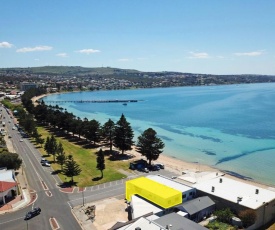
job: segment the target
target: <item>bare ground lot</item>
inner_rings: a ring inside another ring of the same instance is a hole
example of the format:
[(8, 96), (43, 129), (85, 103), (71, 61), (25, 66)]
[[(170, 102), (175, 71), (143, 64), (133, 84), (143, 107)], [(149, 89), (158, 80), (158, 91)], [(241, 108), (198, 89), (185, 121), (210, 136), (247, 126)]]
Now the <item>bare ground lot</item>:
[[(127, 206), (124, 199), (112, 198), (108, 198), (110, 199), (107, 199), (87, 204), (83, 207), (84, 206), (79, 206), (75, 207), (72, 211), (83, 228), (83, 229), (98, 230), (106, 230), (110, 228), (117, 222), (127, 222), (128, 220), (128, 214), (126, 210)], [(88, 217), (85, 213), (86, 208), (91, 205), (95, 205), (96, 207), (95, 214), (95, 218), (93, 222), (92, 221), (88, 219)]]

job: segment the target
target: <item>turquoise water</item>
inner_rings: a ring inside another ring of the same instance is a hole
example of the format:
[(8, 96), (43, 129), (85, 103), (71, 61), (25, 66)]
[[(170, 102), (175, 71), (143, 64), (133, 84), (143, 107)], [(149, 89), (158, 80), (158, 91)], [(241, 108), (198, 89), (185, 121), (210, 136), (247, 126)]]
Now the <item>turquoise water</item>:
[(253, 84), (221, 86), (185, 87), (130, 90), (104, 91), (71, 93), (52, 95), (44, 98), (45, 103), (49, 100), (93, 100), (116, 99), (136, 99), (142, 101), (135, 103), (128, 103), (127, 107), (119, 103), (64, 103), (59, 105), (81, 118), (96, 119), (102, 124), (110, 118), (116, 122), (123, 112), (135, 132), (135, 138), (146, 129), (152, 126), (165, 143), (164, 154), (188, 161), (213, 166), (220, 169), (234, 172), (260, 182), (275, 185), (275, 117), (275, 83), (265, 84)]

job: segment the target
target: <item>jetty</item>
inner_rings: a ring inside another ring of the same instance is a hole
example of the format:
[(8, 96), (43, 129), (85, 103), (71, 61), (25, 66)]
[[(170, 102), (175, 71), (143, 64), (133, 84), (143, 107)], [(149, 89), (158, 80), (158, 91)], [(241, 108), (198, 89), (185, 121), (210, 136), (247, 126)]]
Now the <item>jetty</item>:
[(135, 103), (139, 101), (142, 101), (140, 100), (121, 100), (117, 99), (115, 100), (54, 100), (44, 101), (47, 103), (52, 103), (56, 104), (61, 103), (127, 103), (125, 104), (130, 103)]

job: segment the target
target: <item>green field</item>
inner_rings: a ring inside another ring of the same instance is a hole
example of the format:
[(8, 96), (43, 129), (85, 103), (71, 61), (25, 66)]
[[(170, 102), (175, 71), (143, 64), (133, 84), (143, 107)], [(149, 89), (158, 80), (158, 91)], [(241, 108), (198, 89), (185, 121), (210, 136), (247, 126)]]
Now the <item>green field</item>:
[[(82, 171), (79, 176), (74, 177), (74, 181), (77, 183), (76, 186), (83, 187), (95, 185), (107, 182), (112, 181), (118, 180), (126, 177), (125, 175), (119, 172), (119, 168), (126, 171), (129, 171), (129, 161), (113, 161), (109, 159), (109, 156), (105, 156), (105, 169), (103, 172), (104, 175), (102, 179), (100, 179), (101, 175), (100, 171), (96, 169), (96, 155), (97, 149), (84, 148), (79, 145), (69, 141), (64, 137), (56, 137), (57, 142), (61, 142), (63, 146), (66, 155), (73, 155), (75, 161), (79, 164)], [(38, 127), (38, 131), (42, 136), (43, 139), (45, 139), (52, 134), (43, 127)], [(41, 155), (51, 162), (53, 160), (53, 156), (47, 156), (45, 150), (40, 146), (36, 146), (41, 153)], [(68, 178), (61, 173), (57, 173), (63, 182), (69, 182), (71, 178)], [(56, 163), (52, 163), (51, 166), (55, 171), (62, 169), (60, 165)]]

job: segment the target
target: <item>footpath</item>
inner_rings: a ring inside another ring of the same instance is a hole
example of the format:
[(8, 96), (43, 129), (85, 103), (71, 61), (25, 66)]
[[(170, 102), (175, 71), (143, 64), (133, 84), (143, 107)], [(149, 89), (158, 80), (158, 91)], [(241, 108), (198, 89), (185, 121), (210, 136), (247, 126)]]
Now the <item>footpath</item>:
[[(16, 177), (16, 181), (18, 185), (18, 190), (19, 192), (15, 198), (9, 201), (4, 205), (0, 207), (0, 214), (3, 214), (8, 212), (12, 212), (25, 207), (32, 203), (36, 198), (36, 194), (35, 192), (30, 190), (28, 184), (27, 179), (26, 179), (23, 164), (22, 164), (21, 168), (15, 172)], [(6, 135), (4, 138), (9, 152), (15, 152), (11, 141)]]

